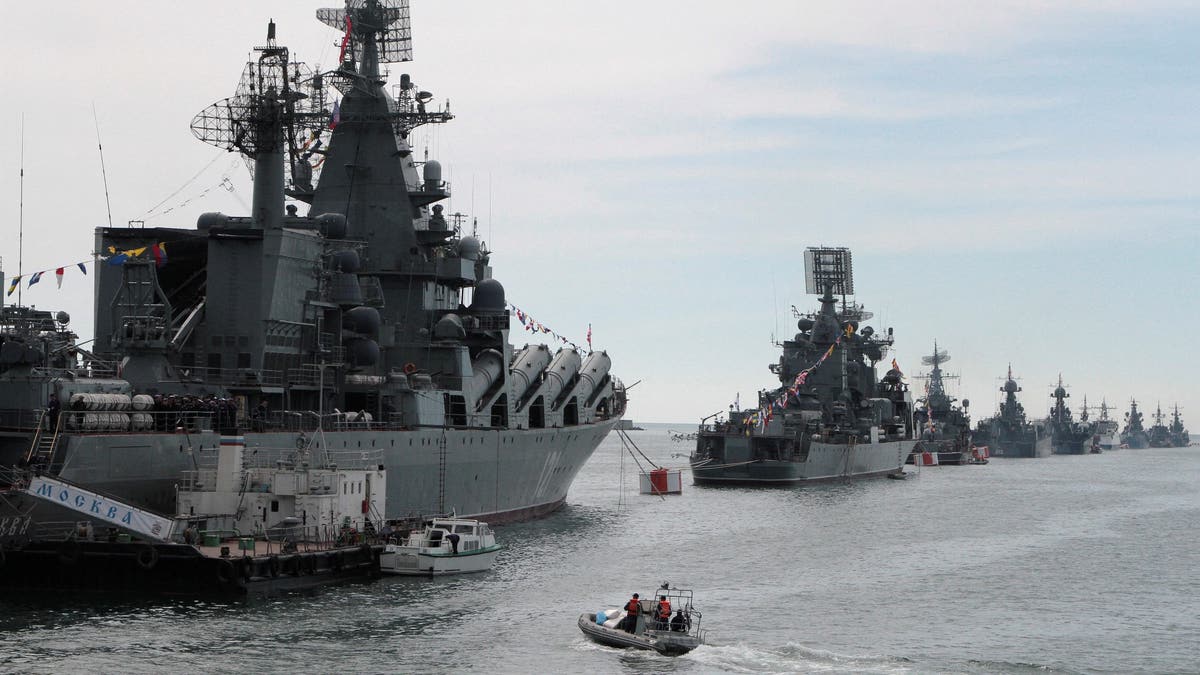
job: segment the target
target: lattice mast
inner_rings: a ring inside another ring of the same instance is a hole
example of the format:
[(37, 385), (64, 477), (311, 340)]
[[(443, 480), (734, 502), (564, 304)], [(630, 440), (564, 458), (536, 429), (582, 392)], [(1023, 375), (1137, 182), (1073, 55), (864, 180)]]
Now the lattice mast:
[(294, 109), (296, 102), (305, 96), (293, 89), (293, 82), (301, 78), (301, 64), (294, 64), (294, 73), (289, 71), (289, 53), (287, 48), (276, 44), (275, 25), (272, 20), (268, 25), (267, 45), (253, 48), (259, 55), (257, 60), (247, 63), (234, 96), (212, 104), (193, 118), (191, 129), (197, 138), (213, 145), (241, 153), (253, 161), (254, 183), (251, 219), (253, 227), (261, 229), (280, 226), (284, 212), (284, 172), (285, 130), (295, 125)]
[(935, 339), (932, 355), (923, 356), (921, 360), (923, 365), (932, 367), (929, 375), (919, 375), (916, 379), (928, 379), (926, 396), (931, 399), (948, 398), (944, 386), (944, 379), (957, 379), (958, 375), (944, 374), (940, 366), (950, 360), (950, 356), (947, 351), (939, 349)]

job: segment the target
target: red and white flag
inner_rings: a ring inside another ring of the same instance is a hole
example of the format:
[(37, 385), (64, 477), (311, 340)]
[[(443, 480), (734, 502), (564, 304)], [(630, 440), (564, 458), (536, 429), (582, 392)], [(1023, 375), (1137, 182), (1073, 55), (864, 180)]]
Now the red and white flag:
[(61, 287), (64, 275), (64, 268), (60, 267), (56, 269), (55, 274), (58, 289), (61, 289)]

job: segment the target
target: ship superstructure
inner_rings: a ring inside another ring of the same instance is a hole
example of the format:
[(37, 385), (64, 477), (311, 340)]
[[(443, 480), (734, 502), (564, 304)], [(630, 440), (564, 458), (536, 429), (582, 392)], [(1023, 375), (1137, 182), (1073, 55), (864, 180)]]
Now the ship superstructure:
[(875, 369), (893, 343), (892, 330), (881, 335), (862, 323), (872, 315), (846, 297), (853, 293), (851, 259), (848, 249), (808, 248), (805, 257), (808, 292), (820, 294), (820, 311), (806, 315), (793, 308), (799, 332), (781, 345), (783, 354), (769, 369), (778, 377), (781, 386), (760, 392), (756, 411), (730, 411), (728, 420), (700, 426), (690, 463), (696, 484), (786, 485), (812, 481), (880, 476), (900, 471), (913, 446), (912, 400), (898, 368), (894, 367), (879, 379)]
[(1008, 368), (1007, 377), (1000, 390), (1006, 397), (1000, 404), (998, 413), (992, 417), (979, 422), (974, 437), (977, 443), (987, 443), (990, 455), (994, 457), (1011, 457), (1026, 458), (1045, 457), (1051, 454), (1051, 440), (1048, 426), (1040, 421), (1031, 421), (1027, 419), (1023, 406), (1018, 400), (1016, 394), (1023, 390), (1013, 376), (1011, 363)]
[[(381, 65), (412, 60), (407, 0), (348, 0), (344, 8), (318, 10), (317, 17), (343, 34), (339, 65), (328, 72), (313, 72), (276, 41), (274, 23), (241, 76), (235, 95), (203, 110), (191, 123), (196, 137), (245, 156), (255, 176), (250, 215), (203, 214), (194, 228), (101, 227), (96, 230), (96, 249), (108, 259), (95, 274), (96, 338), (92, 353), (46, 344), (14, 356), (4, 378), (31, 382), (23, 395), (0, 379), (0, 395), (27, 417), (7, 425), (3, 460), (34, 463), (77, 482), (169, 511), (180, 472), (212, 463), (226, 438), (237, 438), (257, 460), (293, 461), (299, 451), (343, 467), (381, 463), (388, 470), (386, 517), (451, 511), (496, 522), (542, 515), (560, 506), (575, 475), (625, 410), (625, 389), (611, 373), (608, 354), (535, 344), (516, 349), (509, 343), (509, 310), (503, 286), (493, 277), (488, 247), (439, 204), (451, 195), (438, 161), (419, 159), (408, 141), (413, 128), (450, 121), (453, 116), (405, 73), (391, 92)], [(42, 413), (52, 392), (61, 403), (61, 414)], [(38, 316), (47, 325), (37, 334), (64, 332), (63, 326)]]

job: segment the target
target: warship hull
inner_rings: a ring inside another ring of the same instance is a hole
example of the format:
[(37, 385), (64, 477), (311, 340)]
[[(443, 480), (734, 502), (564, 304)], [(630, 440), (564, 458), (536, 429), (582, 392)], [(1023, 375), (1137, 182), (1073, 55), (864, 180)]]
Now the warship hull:
[(1134, 449), (1144, 449), (1150, 447), (1149, 437), (1143, 432), (1138, 432), (1130, 434), (1121, 434), (1122, 446)]
[[(571, 482), (619, 418), (597, 423), (550, 429), (429, 429), (406, 431), (374, 430), (327, 431), (322, 434), (329, 462), (346, 469), (381, 463), (388, 471), (386, 518), (396, 518), (451, 511), (459, 515), (501, 523), (541, 517), (562, 506)], [(176, 489), (186, 472), (214, 464), (223, 437), (214, 431), (167, 433), (70, 435), (59, 438), (55, 461), (60, 477), (161, 513), (175, 512)], [(293, 432), (254, 432), (242, 434), (250, 461), (263, 466), (296, 459), (297, 449), (308, 444), (314, 434)], [(24, 445), (9, 443), (2, 464), (14, 465), (28, 449), (28, 440)], [(323, 459), (320, 449), (309, 451)]]
[(1050, 437), (1025, 440), (1014, 440), (994, 439), (989, 444), (990, 456), (1008, 458), (1043, 458), (1052, 455), (1052, 446)]
[[(920, 463), (924, 465), (960, 465), (967, 464), (970, 457), (969, 449), (964, 449), (961, 444), (951, 441), (919, 441), (914, 446), (912, 451), (906, 459), (906, 464), (913, 465)], [(931, 455), (927, 463), (924, 458), (926, 454)]]
[(1070, 436), (1066, 438), (1052, 440), (1052, 454), (1074, 455), (1087, 454), (1091, 452), (1091, 436), (1080, 437)]
[(738, 457), (736, 452), (731, 453), (727, 443), (725, 456), (714, 455), (694, 456), (691, 462), (694, 484), (699, 485), (791, 485), (814, 482), (880, 477), (902, 471), (905, 460), (911, 453), (914, 443), (911, 439), (887, 442), (850, 445), (818, 442), (811, 445), (806, 458), (799, 460), (790, 460)]

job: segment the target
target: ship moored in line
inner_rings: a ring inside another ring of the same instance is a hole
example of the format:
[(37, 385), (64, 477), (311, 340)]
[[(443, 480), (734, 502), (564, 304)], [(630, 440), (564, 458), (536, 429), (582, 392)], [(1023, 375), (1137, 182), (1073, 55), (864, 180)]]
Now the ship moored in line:
[(855, 478), (880, 477), (900, 471), (913, 446), (913, 402), (894, 359), (884, 378), (877, 378), (876, 366), (894, 342), (890, 328), (884, 336), (862, 323), (873, 315), (846, 298), (853, 293), (851, 257), (848, 249), (809, 248), (804, 256), (809, 293), (820, 293), (820, 311), (806, 315), (793, 308), (799, 332), (781, 345), (783, 353), (778, 362), (769, 366), (782, 385), (760, 393), (757, 411), (730, 411), (728, 421), (701, 425), (690, 462), (696, 485), (738, 484), (767, 486)]
[(945, 379), (957, 379), (956, 375), (945, 375), (940, 366), (950, 359), (949, 352), (939, 350), (935, 340), (932, 355), (922, 357), (922, 364), (932, 367), (929, 374), (917, 377), (927, 379), (924, 397), (917, 400), (914, 415), (914, 423), (918, 439), (906, 463), (937, 466), (976, 463), (986, 463), (986, 450), (973, 451), (968, 400), (964, 399), (961, 406), (955, 404), (957, 400), (946, 392)]
[(1000, 391), (1005, 394), (1005, 399), (1000, 404), (998, 413), (990, 418), (979, 422), (975, 435), (976, 442), (987, 444), (991, 456), (1013, 458), (1031, 458), (1046, 457), (1051, 454), (1051, 436), (1046, 424), (1039, 420), (1031, 421), (1027, 419), (1023, 406), (1015, 395), (1022, 390), (1013, 375), (1011, 363), (1008, 368), (1007, 377)]
[(1130, 399), (1130, 411), (1125, 414), (1125, 425), (1120, 434), (1122, 446), (1134, 449), (1142, 449), (1150, 447), (1150, 438), (1143, 425), (1143, 414), (1138, 410), (1136, 399)]

